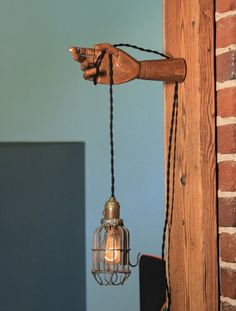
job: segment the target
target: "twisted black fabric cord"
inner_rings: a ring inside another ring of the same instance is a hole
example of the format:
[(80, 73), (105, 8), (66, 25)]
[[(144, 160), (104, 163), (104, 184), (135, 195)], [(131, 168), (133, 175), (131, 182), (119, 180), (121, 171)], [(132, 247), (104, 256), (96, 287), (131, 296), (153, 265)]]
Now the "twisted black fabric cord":
[(170, 57), (164, 54), (154, 50), (149, 49), (145, 49), (141, 47), (134, 45), (129, 44), (125, 43), (127, 44), (121, 43), (116, 44), (112, 45), (115, 47), (129, 47), (142, 51), (150, 53), (153, 53), (161, 56), (165, 58), (170, 59)]
[[(170, 243), (171, 233), (173, 214), (174, 201), (175, 183), (175, 175), (176, 159), (177, 139), (178, 119), (178, 85), (176, 81), (174, 98), (175, 112), (175, 128), (174, 132), (173, 153), (173, 161), (172, 188), (172, 198), (171, 205), (169, 208), (170, 212), (169, 210), (170, 218), (168, 228), (168, 263), (167, 261), (168, 269), (168, 277), (169, 283), (170, 281)], [(168, 290), (168, 306), (167, 311), (170, 311), (171, 301), (171, 288), (170, 282), (167, 286)]]
[[(113, 127), (113, 69), (112, 54), (109, 54), (109, 84), (110, 104), (110, 144), (111, 164), (111, 197), (115, 197), (115, 184), (114, 155), (114, 148)], [(97, 79), (99, 75), (99, 71), (101, 63), (107, 51), (103, 51), (98, 57), (96, 62), (95, 62), (94, 66), (96, 69), (96, 73), (93, 78), (94, 85), (97, 85)]]
[[(171, 301), (170, 273), (170, 259), (169, 255), (170, 247), (170, 239), (172, 219), (173, 214), (174, 198), (175, 175), (176, 153), (177, 130), (178, 118), (178, 84), (179, 83), (175, 82), (174, 96), (173, 101), (170, 130), (169, 135), (168, 151), (167, 160), (167, 171), (166, 175), (167, 181), (166, 186), (166, 202), (165, 217), (165, 221), (163, 230), (162, 245), (162, 259), (165, 260), (165, 247), (167, 230), (168, 228), (168, 260), (167, 264), (168, 268), (168, 272), (166, 270), (166, 265), (165, 268), (167, 294), (168, 300), (167, 311), (170, 311)], [(172, 196), (171, 206), (170, 203), (170, 180), (171, 160), (172, 142), (173, 144), (173, 163), (172, 186), (172, 193), (171, 198)], [(173, 141), (173, 132), (174, 134), (174, 144)], [(167, 274), (169, 275), (167, 279)], [(169, 279), (169, 284), (168, 282)]]
[(113, 86), (113, 69), (112, 54), (109, 54), (109, 67), (110, 85), (109, 89), (110, 97), (110, 144), (111, 162), (111, 197), (115, 197), (115, 183), (114, 164), (114, 148), (113, 129)]
[[(163, 232), (162, 245), (162, 252), (161, 256), (164, 261), (165, 257), (165, 245), (167, 228), (169, 219), (170, 201), (170, 180), (171, 160), (171, 154), (173, 137), (173, 133), (175, 125), (177, 107), (178, 105), (178, 84), (179, 83), (175, 82), (175, 86), (173, 102), (171, 120), (169, 136), (168, 149), (167, 161), (167, 165), (166, 180), (167, 178), (166, 187), (166, 203), (165, 216), (165, 220)], [(174, 169), (173, 172), (174, 174)]]

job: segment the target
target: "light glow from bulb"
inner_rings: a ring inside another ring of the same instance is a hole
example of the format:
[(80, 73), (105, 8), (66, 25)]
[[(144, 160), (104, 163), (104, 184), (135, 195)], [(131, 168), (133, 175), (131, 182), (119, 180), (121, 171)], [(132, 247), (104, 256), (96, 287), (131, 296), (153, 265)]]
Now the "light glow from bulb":
[(105, 256), (104, 258), (107, 263), (119, 263), (120, 261), (120, 245), (119, 232), (117, 228), (113, 227), (109, 227), (107, 230), (107, 234), (105, 252)]

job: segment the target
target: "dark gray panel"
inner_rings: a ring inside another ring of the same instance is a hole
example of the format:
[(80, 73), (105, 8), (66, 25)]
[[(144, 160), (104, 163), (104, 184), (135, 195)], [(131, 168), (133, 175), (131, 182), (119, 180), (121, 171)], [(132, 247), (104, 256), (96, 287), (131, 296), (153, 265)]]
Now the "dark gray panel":
[(84, 147), (84, 143), (0, 143), (0, 311), (85, 311), (85, 224)]

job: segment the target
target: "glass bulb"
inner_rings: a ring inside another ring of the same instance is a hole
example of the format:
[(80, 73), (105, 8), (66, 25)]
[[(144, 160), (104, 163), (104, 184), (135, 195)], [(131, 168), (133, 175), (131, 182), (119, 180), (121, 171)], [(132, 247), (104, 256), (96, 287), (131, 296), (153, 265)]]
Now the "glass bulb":
[(107, 264), (108, 263), (114, 264), (115, 263), (119, 263), (120, 261), (121, 256), (120, 255), (120, 238), (118, 229), (115, 227), (108, 227), (107, 230), (105, 245), (105, 254), (104, 258)]

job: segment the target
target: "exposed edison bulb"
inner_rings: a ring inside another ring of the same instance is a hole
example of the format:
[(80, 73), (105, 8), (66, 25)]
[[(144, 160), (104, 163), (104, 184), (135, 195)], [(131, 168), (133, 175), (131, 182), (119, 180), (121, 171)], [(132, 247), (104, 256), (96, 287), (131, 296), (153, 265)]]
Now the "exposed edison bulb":
[(119, 230), (115, 227), (112, 226), (107, 228), (107, 233), (105, 245), (105, 254), (104, 258), (107, 263), (119, 263), (121, 258), (120, 249), (120, 241)]

